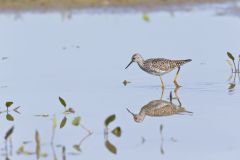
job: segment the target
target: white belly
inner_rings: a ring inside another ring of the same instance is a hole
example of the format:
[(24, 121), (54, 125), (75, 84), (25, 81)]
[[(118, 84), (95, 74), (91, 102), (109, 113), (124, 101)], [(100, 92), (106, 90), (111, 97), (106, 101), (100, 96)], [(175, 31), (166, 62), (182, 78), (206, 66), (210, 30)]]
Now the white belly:
[(172, 71), (173, 70), (175, 69), (173, 69), (166, 71), (155, 72), (151, 71), (153, 72), (144, 70), (146, 72), (153, 75), (157, 76), (161, 76)]

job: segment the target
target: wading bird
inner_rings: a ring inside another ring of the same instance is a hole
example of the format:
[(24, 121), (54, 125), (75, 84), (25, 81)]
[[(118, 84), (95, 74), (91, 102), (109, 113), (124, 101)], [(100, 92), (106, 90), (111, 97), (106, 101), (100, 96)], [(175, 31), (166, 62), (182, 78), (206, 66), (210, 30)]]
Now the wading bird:
[(127, 66), (125, 69), (126, 69), (134, 62), (136, 62), (139, 66), (141, 69), (150, 74), (154, 75), (159, 76), (162, 84), (162, 88), (164, 89), (164, 83), (162, 77), (165, 74), (170, 72), (175, 69), (178, 69), (174, 79), (174, 85), (175, 83), (176, 87), (180, 87), (181, 86), (177, 83), (177, 79), (180, 69), (181, 66), (186, 63), (192, 61), (191, 59), (181, 60), (172, 60), (161, 58), (153, 58), (145, 60), (144, 60), (140, 54), (137, 53), (132, 56), (131, 61)]

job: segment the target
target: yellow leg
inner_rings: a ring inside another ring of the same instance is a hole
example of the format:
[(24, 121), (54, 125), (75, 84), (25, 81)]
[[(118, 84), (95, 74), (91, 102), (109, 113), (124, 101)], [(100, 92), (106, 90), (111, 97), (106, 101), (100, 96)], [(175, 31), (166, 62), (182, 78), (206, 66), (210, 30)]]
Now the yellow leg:
[(180, 96), (179, 98), (178, 93), (179, 87), (177, 87), (174, 89), (174, 93), (177, 100), (179, 104), (179, 107), (183, 106), (182, 105), (180, 101)]
[(160, 79), (162, 84), (162, 90), (164, 90), (165, 86), (162, 78), (160, 75)]
[(162, 100), (164, 93), (164, 88), (162, 86), (162, 91), (161, 95), (160, 100)]
[(174, 79), (174, 83), (177, 88), (181, 87), (182, 86), (178, 84), (177, 79), (180, 69), (180, 67), (178, 67), (178, 69)]

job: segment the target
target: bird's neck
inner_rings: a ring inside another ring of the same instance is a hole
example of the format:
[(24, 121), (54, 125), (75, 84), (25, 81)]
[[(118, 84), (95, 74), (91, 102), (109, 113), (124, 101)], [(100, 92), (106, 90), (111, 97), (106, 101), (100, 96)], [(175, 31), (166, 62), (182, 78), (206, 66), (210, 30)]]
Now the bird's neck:
[(145, 113), (140, 113), (138, 114), (137, 115), (138, 119), (142, 122), (143, 121), (145, 117)]
[(137, 62), (137, 64), (138, 64), (140, 68), (142, 68), (144, 64), (144, 60), (142, 59)]
[(142, 118), (143, 120), (146, 114), (145, 109), (141, 109), (139, 113), (138, 112), (138, 116)]

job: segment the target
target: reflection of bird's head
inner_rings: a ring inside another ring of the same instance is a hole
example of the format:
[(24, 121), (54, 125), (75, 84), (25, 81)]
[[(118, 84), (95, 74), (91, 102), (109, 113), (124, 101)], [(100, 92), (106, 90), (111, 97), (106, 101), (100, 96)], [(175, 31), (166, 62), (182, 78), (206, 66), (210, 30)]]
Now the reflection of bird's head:
[(127, 111), (132, 115), (135, 122), (140, 123), (143, 121), (144, 117), (138, 114), (136, 114), (132, 113), (127, 107)]
[(143, 121), (143, 117), (140, 115), (134, 115), (134, 121), (138, 123), (141, 123)]

